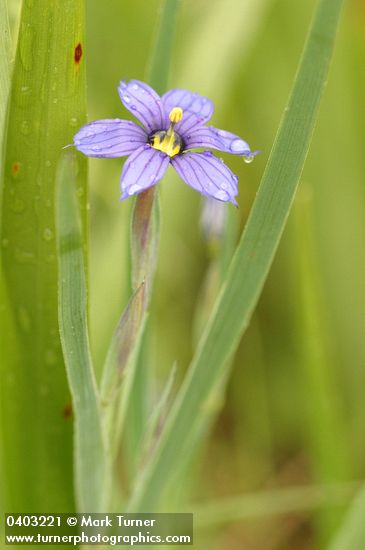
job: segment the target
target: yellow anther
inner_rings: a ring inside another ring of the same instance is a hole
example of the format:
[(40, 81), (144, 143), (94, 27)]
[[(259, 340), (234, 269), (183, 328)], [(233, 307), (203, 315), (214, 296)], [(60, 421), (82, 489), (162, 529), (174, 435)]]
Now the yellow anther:
[(181, 121), (183, 116), (183, 110), (179, 107), (175, 107), (170, 111), (169, 116), (169, 118), (172, 123), (175, 124)]

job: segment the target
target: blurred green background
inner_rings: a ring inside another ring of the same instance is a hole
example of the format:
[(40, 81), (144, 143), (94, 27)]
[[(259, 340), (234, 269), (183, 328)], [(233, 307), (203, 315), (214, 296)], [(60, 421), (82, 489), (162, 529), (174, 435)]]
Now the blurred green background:
[[(364, 66), (365, 42), (365, 8), (362, 0), (350, 0), (346, 5), (333, 63), (316, 130), (298, 194), (280, 248), (256, 312), (237, 353), (224, 401), (216, 404), (218, 416), (210, 437), (202, 443), (198, 458), (191, 467), (186, 490), (198, 508), (204, 502), (252, 492), (311, 483), (344, 482), (364, 478), (365, 296), (365, 165)], [(242, 230), (249, 212), (286, 102), (315, 3), (309, 0), (182, 0), (169, 87), (183, 87), (210, 97), (217, 107), (211, 123), (243, 136), (253, 148), (262, 152), (249, 167), (238, 158), (225, 159), (240, 180), (239, 209), (228, 206), (231, 216)], [(153, 373), (153, 390), (157, 397), (173, 363), (177, 361), (179, 382), (188, 366), (194, 346), (194, 319), (211, 258), (200, 229), (201, 198), (170, 172), (160, 185), (162, 209), (162, 238), (150, 322), (151, 334), (145, 366)], [(118, 99), (117, 87), (120, 79), (144, 79), (156, 24), (159, 1), (86, 0), (88, 120), (103, 118), (130, 118)], [(91, 338), (97, 369), (102, 365), (110, 337), (129, 293), (128, 231), (131, 203), (119, 203), (119, 178), (123, 161), (90, 159), (90, 303)], [(200, 548), (274, 550), (315, 548), (326, 541), (344, 512), (340, 506), (247, 521), (224, 522), (216, 528), (210, 526), (199, 535)], [(9, 0), (14, 28), (20, 2)]]

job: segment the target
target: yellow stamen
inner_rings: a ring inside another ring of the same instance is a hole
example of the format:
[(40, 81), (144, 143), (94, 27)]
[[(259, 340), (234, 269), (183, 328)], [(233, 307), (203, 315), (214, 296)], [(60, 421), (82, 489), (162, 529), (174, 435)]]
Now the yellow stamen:
[(183, 145), (182, 139), (178, 133), (174, 131), (175, 125), (182, 120), (183, 114), (183, 110), (179, 107), (174, 107), (169, 114), (169, 118), (171, 122), (170, 126), (166, 131), (162, 130), (155, 132), (150, 138), (149, 142), (152, 147), (163, 152), (169, 156), (172, 157), (180, 153), (182, 149)]
[(179, 107), (175, 107), (170, 111), (169, 116), (169, 118), (172, 123), (175, 124), (181, 121), (183, 117), (183, 110)]

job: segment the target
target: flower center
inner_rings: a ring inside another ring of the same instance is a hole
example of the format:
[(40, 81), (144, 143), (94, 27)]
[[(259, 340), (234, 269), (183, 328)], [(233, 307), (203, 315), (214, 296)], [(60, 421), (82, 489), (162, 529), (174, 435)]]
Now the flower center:
[(173, 130), (175, 125), (182, 120), (183, 114), (183, 110), (179, 107), (174, 107), (169, 114), (169, 118), (171, 123), (167, 131), (161, 130), (154, 133), (149, 137), (149, 142), (152, 147), (163, 152), (169, 156), (172, 157), (180, 153), (183, 148), (183, 141), (179, 134)]

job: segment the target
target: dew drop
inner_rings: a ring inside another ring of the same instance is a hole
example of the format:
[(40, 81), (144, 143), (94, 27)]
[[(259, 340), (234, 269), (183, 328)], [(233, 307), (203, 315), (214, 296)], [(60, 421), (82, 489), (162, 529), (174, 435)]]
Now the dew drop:
[(227, 187), (227, 183), (223, 182), (222, 184), (221, 182), (221, 188), (224, 190), (226, 190), (228, 186)]
[(50, 254), (46, 256), (46, 263), (50, 264), (54, 263), (55, 259), (56, 259), (54, 254)]
[(48, 160), (45, 162), (46, 167), (50, 167), (52, 163), (50, 162), (52, 161)]
[(128, 192), (129, 195), (132, 195), (142, 190), (142, 187), (136, 184), (131, 186), (130, 187), (127, 192)]
[(49, 228), (45, 228), (43, 232), (43, 236), (44, 240), (48, 241), (48, 242), (52, 240), (53, 238), (53, 233), (51, 229)]
[(14, 257), (17, 262), (22, 264), (27, 263), (31, 263), (31, 264), (35, 263), (35, 257), (34, 253), (25, 251), (19, 248), (16, 248), (14, 252)]
[(54, 104), (57, 104), (58, 102), (58, 98), (54, 98), (53, 101)]
[(57, 361), (57, 355), (54, 349), (50, 348), (47, 348), (45, 352), (45, 360), (46, 364), (50, 365), (54, 365)]
[(94, 146), (93, 145), (92, 150), (97, 152), (100, 151), (101, 151), (101, 147), (99, 146)]
[(246, 149), (246, 145), (244, 141), (240, 139), (236, 139), (231, 143), (230, 148), (232, 152), (241, 153), (239, 152), (243, 153)]
[(39, 388), (39, 392), (41, 396), (45, 396), (49, 394), (49, 390), (48, 386), (44, 385), (41, 385)]
[[(226, 137), (227, 136), (227, 132), (223, 130), (218, 130), (217, 132), (217, 136), (218, 135), (222, 137)], [(238, 140), (236, 141), (240, 141), (242, 140)]]
[(130, 103), (130, 97), (127, 95), (123, 95), (122, 98), (126, 103)]
[(33, 59), (34, 47), (33, 49), (34, 34), (32, 29), (30, 25), (26, 25), (22, 24), (21, 28), (21, 32), (19, 34), (19, 43), (20, 59), (22, 64), (25, 71), (30, 71), (33, 66)]
[(131, 110), (135, 110), (138, 108), (134, 105), (132, 105), (130, 106)]
[(78, 125), (78, 119), (76, 117), (72, 117), (70, 120), (70, 126), (73, 127), (77, 127)]
[(134, 169), (135, 168), (135, 164), (132, 160), (132, 163), (131, 161), (129, 165), (131, 169)]
[(18, 310), (18, 317), (19, 323), (21, 327), (24, 332), (30, 332), (31, 328), (31, 319), (27, 310), (22, 306), (20, 306)]
[(27, 120), (23, 120), (20, 125), (20, 130), (23, 135), (29, 135), (31, 131), (31, 127), (30, 123)]
[(252, 163), (254, 159), (254, 155), (249, 155), (251, 156), (244, 156), (243, 159), (246, 164), (248, 164)]
[(11, 206), (13, 212), (17, 213), (21, 213), (23, 212), (25, 208), (25, 204), (23, 200), (18, 197), (16, 197), (13, 202)]
[(218, 199), (224, 201), (228, 199), (228, 195), (225, 190), (220, 190), (213, 196)]
[(135, 84), (131, 87), (135, 90), (139, 90), (139, 86), (136, 84)]

